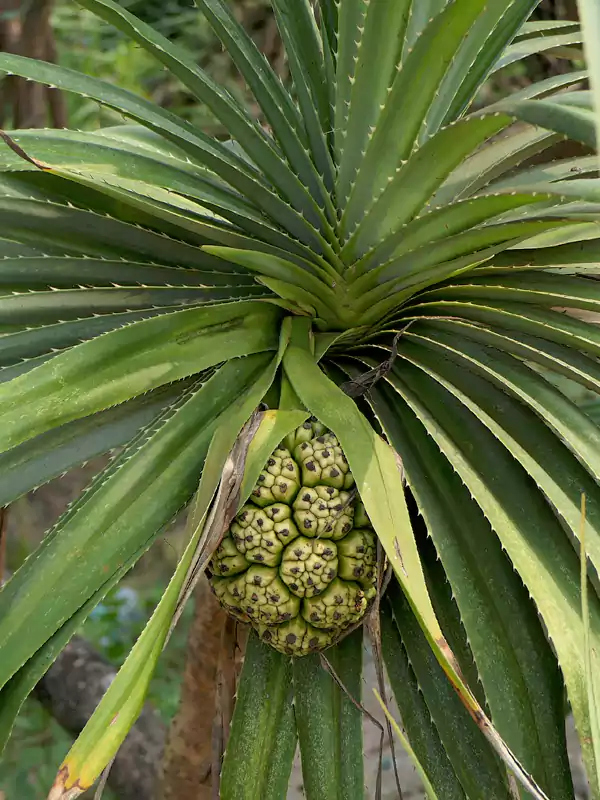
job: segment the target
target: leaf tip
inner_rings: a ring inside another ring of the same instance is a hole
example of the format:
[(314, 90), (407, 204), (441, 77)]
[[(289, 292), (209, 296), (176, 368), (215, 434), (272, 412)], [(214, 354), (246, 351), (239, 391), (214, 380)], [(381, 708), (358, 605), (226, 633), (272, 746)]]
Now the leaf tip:
[(74, 800), (82, 794), (88, 787), (82, 787), (78, 778), (71, 786), (67, 786), (70, 782), (69, 770), (68, 765), (64, 764), (60, 769), (48, 796), (46, 800)]

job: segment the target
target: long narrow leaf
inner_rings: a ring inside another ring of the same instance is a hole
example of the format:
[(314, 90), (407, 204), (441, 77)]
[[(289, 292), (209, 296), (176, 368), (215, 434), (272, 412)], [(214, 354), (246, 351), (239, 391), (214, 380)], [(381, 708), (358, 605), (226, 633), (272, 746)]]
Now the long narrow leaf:
[(12, 732), (15, 721), (25, 701), (39, 681), (46, 673), (54, 661), (96, 606), (137, 561), (150, 545), (134, 553), (121, 567), (87, 601), (24, 665), (5, 685), (0, 692), (0, 754), (1, 754)]
[(486, 4), (483, 0), (457, 0), (446, 5), (443, 11), (431, 20), (402, 65), (402, 69), (397, 73), (375, 130), (370, 139), (345, 211), (345, 219), (355, 220), (371, 206), (374, 198), (378, 196), (403, 160), (409, 157), (422, 123), (439, 88), (439, 82), (446, 72), (455, 55), (457, 47)]
[(586, 60), (589, 66), (591, 86), (594, 98), (597, 141), (596, 151), (600, 153), (600, 55), (596, 46), (600, 32), (600, 7), (592, 0), (578, 0), (577, 4), (582, 24)]
[(319, 253), (321, 244), (314, 228), (271, 190), (260, 177), (258, 172), (245, 160), (221, 143), (204, 135), (193, 126), (175, 115), (132, 93), (100, 80), (60, 66), (2, 52), (0, 56), (0, 72), (17, 75), (91, 97), (106, 106), (126, 115), (174, 143), (200, 164), (212, 170), (229, 184), (254, 201), (271, 218), (303, 242), (314, 245)]
[(221, 774), (220, 795), (224, 800), (285, 800), (295, 751), (297, 738), (293, 700), (293, 690), (291, 660), (260, 641), (255, 635), (251, 634), (249, 638), (237, 695), (230, 736)]
[[(483, 738), (457, 697), (427, 643), (406, 600), (397, 586), (391, 586), (388, 594), (390, 607), (383, 613), (390, 613), (407, 655), (422, 693), (447, 755), (467, 797), (482, 800), (491, 797), (508, 799), (509, 795), (505, 774), (491, 747)], [(456, 791), (456, 786), (450, 781), (450, 786)]]
[(391, 687), (402, 717), (402, 723), (408, 736), (408, 740), (440, 800), (465, 800), (465, 793), (445, 750), (412, 668), (398, 630), (394, 622), (388, 602), (384, 602), (381, 618), (382, 648)]
[(365, 3), (365, 17), (357, 31), (358, 42), (343, 141), (343, 155), (341, 159), (337, 184), (337, 190), (341, 200), (348, 196), (362, 156), (368, 142), (370, 131), (376, 124), (386, 99), (388, 90), (394, 78), (400, 53), (399, 42), (403, 41), (410, 12), (411, 0), (397, 0), (392, 3)]
[(408, 480), (441, 558), (459, 608), (494, 723), (513, 751), (550, 797), (569, 799), (572, 792), (564, 732), (562, 684), (555, 660), (528, 594), (502, 550), (487, 522), (450, 466), (439, 455), (434, 444), (408, 410), (382, 387), (374, 396), (375, 406), (390, 438), (403, 453)]
[[(275, 308), (265, 304), (250, 305), (240, 304), (177, 312), (137, 323), (126, 328), (108, 333), (65, 352), (27, 374), (0, 386), (0, 450), (6, 450), (51, 428), (127, 400), (149, 390), (194, 373), (225, 360), (252, 353), (273, 349), (277, 346), (275, 323), (279, 314)], [(28, 407), (27, 419), (21, 414), (24, 405)]]
[[(222, 415), (211, 441), (197, 494), (188, 518), (189, 541), (172, 578), (150, 620), (111, 685), (62, 764), (48, 800), (77, 796), (93, 783), (115, 754), (140, 712), (155, 666), (174, 624), (173, 619), (191, 592), (189, 581), (191, 574), (200, 574), (195, 565), (198, 549), (203, 547), (204, 529), (211, 503), (221, 482), (231, 443), (235, 441), (241, 427), (253, 412), (271, 384), (285, 345), (285, 340), (279, 354), (266, 365), (255, 371), (246, 388), (229, 406)], [(226, 365), (220, 373), (227, 372), (230, 365)]]
[(309, 192), (260, 129), (228, 94), (202, 70), (188, 54), (152, 28), (138, 19), (112, 0), (77, 0), (83, 6), (117, 27), (137, 42), (159, 60), (195, 94), (201, 102), (205, 103), (244, 149), (252, 160), (257, 164), (281, 194), (318, 229), (324, 220)]
[(284, 367), (294, 389), (305, 405), (337, 435), (347, 457), (363, 502), (397, 578), (436, 658), (473, 719), (477, 720), (491, 745), (511, 769), (515, 771), (523, 785), (537, 798), (545, 798), (544, 794), (527, 773), (500, 737), (457, 671), (456, 662), (444, 639), (427, 590), (411, 526), (401, 481), (401, 464), (387, 444), (378, 436), (350, 398), (343, 394), (319, 369), (312, 358), (308, 332), (302, 321), (296, 320), (288, 349), (284, 358)]
[[(583, 695), (584, 684), (578, 558), (561, 525), (537, 487), (520, 467), (510, 452), (496, 442), (492, 434), (453, 398), (439, 386), (433, 391), (427, 376), (404, 363), (401, 376), (394, 374), (393, 384), (420, 420), (463, 481), (490, 522), (537, 605), (557, 653), (584, 746), (584, 752), (591, 775), (595, 775), (595, 763), (589, 745), (589, 721), (587, 702)], [(596, 597), (590, 609), (593, 621), (591, 628), (595, 642), (600, 630), (600, 609)]]
[(165, 387), (101, 413), (72, 422), (50, 431), (0, 455), (0, 506), (7, 505), (19, 497), (80, 464), (128, 443), (140, 429), (145, 427), (167, 407), (175, 401), (191, 384), (187, 381)]
[[(267, 354), (234, 361), (224, 367), (202, 388), (184, 396), (175, 409), (170, 409), (153, 428), (142, 432), (91, 486), (78, 502), (72, 505), (35, 552), (0, 591), (0, 685), (4, 684), (87, 600), (132, 554), (151, 541), (189, 499), (195, 489), (217, 419), (271, 359)], [(28, 637), (22, 636), (23, 624), (28, 624)], [(46, 602), (50, 592), (54, 599), (51, 605)]]
[(362, 629), (358, 629), (333, 648), (326, 651), (325, 656), (343, 687), (339, 686), (320, 661), (318, 655), (310, 655), (293, 661), (294, 698), (304, 781), (304, 789), (307, 800), (340, 800), (362, 796), (364, 789), (362, 729), (362, 712), (354, 705), (361, 702), (362, 678)]

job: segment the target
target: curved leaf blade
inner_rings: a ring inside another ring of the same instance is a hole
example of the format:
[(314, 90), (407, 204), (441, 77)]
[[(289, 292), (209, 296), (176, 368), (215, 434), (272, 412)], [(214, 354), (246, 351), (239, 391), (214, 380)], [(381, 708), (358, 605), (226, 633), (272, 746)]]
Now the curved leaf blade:
[(437, 796), (449, 800), (466, 800), (466, 795), (449, 759), (421, 690), (393, 619), (387, 600), (382, 606), (381, 625), (382, 649), (389, 680), (402, 718), (402, 724), (406, 731), (410, 744)]
[(267, 178), (272, 185), (278, 188), (280, 194), (318, 230), (323, 224), (324, 219), (317, 204), (307, 189), (261, 129), (250, 118), (237, 102), (204, 72), (190, 55), (119, 5), (111, 0), (77, 0), (80, 4), (122, 31), (160, 61), (194, 93), (199, 101), (206, 104)]
[(346, 798), (363, 796), (364, 788), (362, 726), (362, 714), (352, 701), (361, 702), (362, 688), (362, 628), (359, 628), (337, 645), (326, 650), (325, 657), (350, 696), (340, 688), (322, 664), (318, 655), (309, 655), (292, 661), (295, 709), (303, 772), (304, 789), (307, 800), (342, 800)]
[[(0, 453), (52, 428), (117, 404), (157, 387), (202, 370), (226, 360), (253, 353), (276, 349), (278, 336), (276, 323), (279, 316), (278, 309), (268, 304), (239, 303), (231, 305), (177, 312), (142, 321), (76, 346), (26, 374), (0, 385)], [(24, 417), (21, 410), (25, 404), (28, 408), (28, 416)]]
[(374, 391), (374, 405), (390, 438), (403, 454), (407, 478), (443, 564), (457, 602), (495, 726), (522, 763), (551, 798), (571, 799), (572, 790), (564, 730), (563, 686), (554, 657), (538, 619), (537, 611), (485, 518), (445, 459), (441, 458), (435, 444), (399, 398), (395, 401), (392, 392), (384, 386)]
[(413, 669), (418, 683), (447, 755), (467, 797), (482, 800), (493, 798), (510, 798), (505, 772), (490, 745), (482, 736), (452, 688), (423, 635), (406, 599), (397, 585), (391, 585), (388, 591), (389, 610)]
[[(595, 765), (589, 745), (589, 723), (587, 699), (584, 695), (584, 660), (582, 650), (583, 635), (580, 611), (579, 560), (561, 525), (539, 490), (514, 458), (473, 415), (440, 386), (433, 387), (424, 373), (405, 362), (400, 375), (395, 369), (392, 383), (435, 441), (444, 457), (450, 462), (491, 524), (539, 609), (558, 656), (577, 723), (590, 775), (595, 776)], [(591, 631), (595, 641), (600, 635), (600, 602), (593, 596), (590, 605), (592, 620)]]
[(252, 632), (249, 637), (237, 694), (229, 741), (223, 764), (220, 783), (220, 796), (225, 800), (285, 800), (296, 746), (297, 735), (293, 699), (292, 667), (290, 658), (263, 644)]
[(19, 497), (86, 461), (126, 444), (143, 428), (149, 425), (189, 387), (189, 380), (156, 390), (136, 399), (99, 413), (61, 426), (26, 442), (0, 455), (0, 506), (8, 505)]
[[(188, 500), (195, 490), (218, 417), (237, 397), (241, 387), (253, 381), (258, 371), (264, 371), (269, 355), (257, 355), (228, 364), (200, 388), (196, 386), (149, 428), (144, 430), (103, 473), (99, 475), (80, 499), (70, 507), (34, 553), (0, 591), (0, 685), (4, 684), (134, 553), (147, 546)], [(28, 636), (22, 636), (23, 624), (28, 625)], [(55, 601), (48, 606), (47, 597), (50, 592)]]

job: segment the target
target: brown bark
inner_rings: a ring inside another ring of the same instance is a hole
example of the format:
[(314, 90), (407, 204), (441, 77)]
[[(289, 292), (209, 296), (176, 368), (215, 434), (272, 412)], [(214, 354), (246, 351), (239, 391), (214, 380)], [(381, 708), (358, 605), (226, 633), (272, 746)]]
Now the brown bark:
[[(15, 54), (19, 52), (19, 42), (21, 34), (21, 21), (20, 12), (21, 0), (0, 0), (0, 13), (4, 16), (0, 21), (0, 51)], [(19, 79), (11, 75), (0, 82), (0, 127), (6, 127), (6, 112), (15, 106), (19, 83)]]
[(209, 588), (206, 579), (202, 579), (195, 591), (195, 611), (188, 637), (186, 662), (179, 709), (170, 729), (163, 762), (163, 775), (154, 797), (160, 800), (212, 800), (218, 790), (218, 775), (222, 753), (227, 737), (240, 651), (235, 627), (219, 605)]
[[(30, 0), (29, 4), (20, 0), (0, 0), (0, 12), (6, 16), (0, 23), (0, 50), (42, 60), (54, 62), (56, 58), (54, 37), (51, 25), (51, 16), (55, 0)], [(16, 128), (42, 128), (50, 123), (55, 127), (67, 127), (66, 107), (63, 95), (59, 91), (34, 82), (11, 76), (3, 81), (0, 96), (0, 125), (4, 126), (7, 121), (3, 118), (8, 108), (12, 109), (12, 119), (9, 123)]]
[(578, 15), (577, 0), (542, 0), (539, 7), (539, 15), (543, 18), (555, 19), (574, 20), (578, 19)]
[[(106, 662), (85, 639), (75, 636), (61, 653), (55, 662), (34, 690), (34, 696), (43, 704), (62, 727), (75, 737), (80, 733), (116, 674), (114, 667)], [(154, 710), (147, 704), (118, 752), (108, 777), (108, 784), (122, 800), (138, 800), (151, 797), (156, 783), (166, 736), (166, 728)]]
[[(23, 17), (18, 52), (22, 55), (39, 59), (45, 59), (47, 50), (47, 40), (49, 35), (50, 17), (54, 0), (33, 0)], [(47, 123), (46, 88), (41, 84), (20, 80), (16, 97), (14, 116), (14, 125), (18, 128), (43, 128)]]

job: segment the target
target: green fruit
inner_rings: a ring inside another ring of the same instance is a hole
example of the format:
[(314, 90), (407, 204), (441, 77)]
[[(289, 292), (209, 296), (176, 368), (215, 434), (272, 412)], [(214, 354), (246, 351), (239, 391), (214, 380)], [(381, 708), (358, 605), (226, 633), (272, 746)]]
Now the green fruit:
[(300, 466), (302, 475), (302, 486), (311, 488), (320, 485), (328, 486), (339, 489), (350, 489), (354, 483), (347, 460), (334, 434), (328, 433), (314, 438), (308, 442), (302, 443), (295, 448), (294, 455)]
[(289, 451), (293, 453), (296, 447), (301, 444), (326, 433), (326, 428), (315, 417), (311, 417), (301, 426), (291, 433), (286, 436), (284, 440), (284, 445)]
[(335, 643), (364, 618), (374, 597), (377, 575), (375, 536), (354, 485), (348, 463), (336, 438), (313, 418), (288, 436), (269, 458), (247, 503), (242, 507), (213, 556), (210, 566), (210, 578), (213, 591), (225, 609), (239, 620), (251, 624), (263, 640), (284, 653), (297, 656), (324, 649)]

